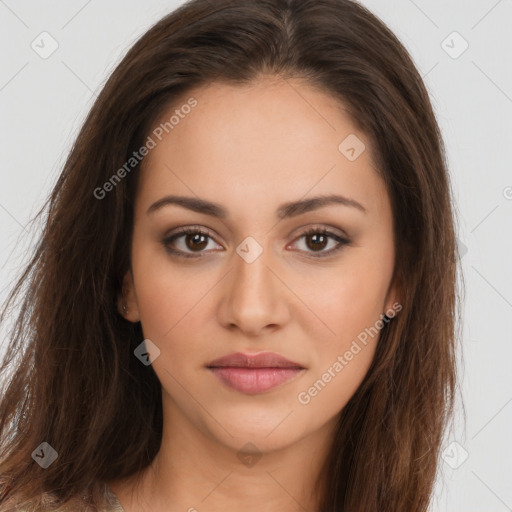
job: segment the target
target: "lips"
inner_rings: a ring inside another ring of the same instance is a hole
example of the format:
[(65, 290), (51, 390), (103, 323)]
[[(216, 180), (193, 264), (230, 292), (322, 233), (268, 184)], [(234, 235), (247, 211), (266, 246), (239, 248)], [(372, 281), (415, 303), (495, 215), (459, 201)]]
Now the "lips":
[(294, 379), (306, 371), (302, 365), (270, 351), (254, 355), (241, 353), (231, 354), (212, 361), (207, 367), (224, 385), (233, 390), (246, 394), (260, 394), (280, 386)]
[(237, 352), (217, 359), (207, 365), (208, 368), (221, 368), (225, 367), (246, 368), (290, 368), (303, 369), (304, 367), (298, 363), (285, 358), (276, 353), (270, 352), (265, 352), (257, 354), (250, 354)]

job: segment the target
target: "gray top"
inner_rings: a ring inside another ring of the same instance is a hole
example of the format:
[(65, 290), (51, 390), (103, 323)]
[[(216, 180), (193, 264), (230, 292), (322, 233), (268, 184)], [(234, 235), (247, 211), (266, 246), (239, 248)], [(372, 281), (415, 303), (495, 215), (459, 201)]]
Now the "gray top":
[(106, 483), (105, 500), (106, 507), (103, 512), (125, 512), (117, 497), (109, 486)]
[[(56, 498), (52, 493), (48, 492), (41, 497), (40, 504), (44, 510), (54, 510), (57, 512), (73, 512), (85, 510), (89, 511), (93, 510), (90, 506), (91, 490), (89, 489), (82, 494), (77, 496), (65, 505), (58, 506)], [(126, 512), (120, 503), (117, 497), (109, 486), (104, 482), (100, 487), (98, 496), (99, 500), (98, 507), (94, 507), (94, 512)], [(8, 501), (0, 506), (0, 511), (33, 512), (38, 512), (42, 508), (32, 502), (26, 502), (16, 497), (11, 497)]]

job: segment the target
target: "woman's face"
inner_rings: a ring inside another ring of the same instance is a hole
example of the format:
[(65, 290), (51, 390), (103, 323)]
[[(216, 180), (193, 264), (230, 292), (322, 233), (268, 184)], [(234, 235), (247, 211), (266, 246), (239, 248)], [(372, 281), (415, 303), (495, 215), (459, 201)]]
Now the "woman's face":
[[(333, 98), (294, 80), (272, 82), (264, 79), (247, 87), (213, 84), (193, 91), (160, 119), (164, 123), (175, 116), (165, 130), (155, 124), (150, 151), (143, 161), (136, 201), (131, 261), (133, 276), (126, 274), (128, 320), (141, 322), (144, 334), (160, 351), (152, 364), (162, 385), (165, 428), (205, 438), (237, 450), (250, 442), (262, 451), (283, 448), (333, 425), (338, 415), (363, 380), (373, 358), (384, 313), (394, 317), (399, 299), (391, 285), (394, 263), (393, 218), (384, 183), (371, 165), (369, 142)], [(236, 369), (213, 370), (207, 366), (216, 359), (234, 353), (256, 354), (270, 351), (298, 364), (302, 370)], [(311, 199), (335, 196), (347, 198), (323, 203)], [(183, 198), (187, 203), (160, 202), (168, 196)], [(180, 233), (180, 228), (189, 228), (193, 233)]]

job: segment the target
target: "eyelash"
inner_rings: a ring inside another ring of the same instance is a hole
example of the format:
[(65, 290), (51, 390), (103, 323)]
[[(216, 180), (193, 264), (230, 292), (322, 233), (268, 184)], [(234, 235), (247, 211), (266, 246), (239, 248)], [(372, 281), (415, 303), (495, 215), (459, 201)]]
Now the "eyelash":
[[(192, 254), (169, 248), (170, 244), (176, 240), (176, 239), (188, 234), (198, 234), (213, 239), (208, 233), (199, 228), (193, 227), (182, 227), (175, 233), (163, 239), (162, 243), (167, 252), (171, 254), (186, 258), (200, 258), (205, 256), (200, 253)], [(336, 241), (340, 245), (328, 251), (315, 254), (315, 251), (310, 252), (312, 258), (322, 258), (330, 256), (338, 252), (346, 245), (351, 244), (350, 240), (339, 236), (324, 228), (310, 228), (299, 236), (297, 240), (313, 234), (323, 235)]]

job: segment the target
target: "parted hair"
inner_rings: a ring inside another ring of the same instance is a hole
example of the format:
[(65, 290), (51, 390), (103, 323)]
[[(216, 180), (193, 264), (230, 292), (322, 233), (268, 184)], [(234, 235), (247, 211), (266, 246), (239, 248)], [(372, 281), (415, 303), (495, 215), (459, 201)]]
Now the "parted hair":
[[(424, 512), (431, 503), (444, 435), (453, 415), (458, 380), (457, 349), (459, 319), (457, 278), (460, 259), (457, 248), (455, 211), (443, 141), (426, 87), (410, 55), (389, 28), (379, 18), (352, 0), (190, 0), (162, 18), (136, 41), (108, 78), (83, 123), (50, 195), (35, 217), (43, 219), (43, 228), (33, 253), (15, 282), (2, 309), (2, 324), (9, 318), (11, 325), (4, 339), (6, 350), (0, 369), (0, 510), (95, 510), (100, 507), (104, 482), (136, 474), (149, 465), (159, 449), (162, 435), (161, 385), (151, 365), (142, 365), (133, 352), (143, 339), (141, 324), (128, 322), (119, 313), (116, 305), (124, 274), (129, 270), (134, 201), (138, 180), (138, 164), (101, 199), (95, 194), (143, 143), (153, 125), (171, 103), (195, 87), (214, 82), (244, 86), (265, 75), (282, 79), (297, 78), (337, 99), (371, 143), (375, 170), (382, 176), (392, 205), (396, 261), (393, 277), (400, 285), (402, 311), (381, 330), (372, 364), (360, 386), (339, 415), (335, 438), (321, 474), (325, 485), (319, 512)], [(44, 470), (31, 455), (45, 441), (59, 454), (55, 461)]]

